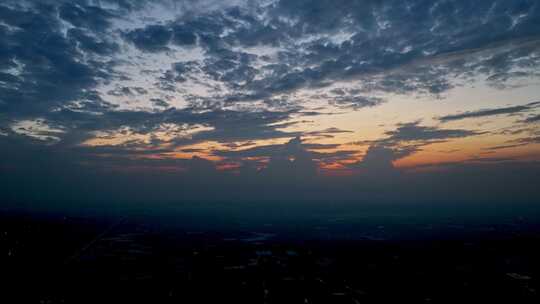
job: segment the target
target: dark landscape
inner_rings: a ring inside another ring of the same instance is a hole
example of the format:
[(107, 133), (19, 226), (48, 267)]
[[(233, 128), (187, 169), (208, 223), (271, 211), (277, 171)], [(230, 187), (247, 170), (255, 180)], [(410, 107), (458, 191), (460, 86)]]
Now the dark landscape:
[(375, 225), (384, 218), (376, 218), (367, 226), (353, 221), (330, 223), (327, 227), (299, 224), (295, 229), (282, 224), (237, 224), (206, 230), (180, 223), (163, 224), (164, 218), (134, 216), (130, 217), (105, 216), (101, 217), (60, 216), (17, 212), (3, 212), (0, 217), (2, 275), (4, 279), (2, 297), (5, 303), (303, 303), (389, 303), (397, 301), (415, 303), (538, 303), (540, 283), (540, 226), (537, 221), (520, 217), (493, 225), (470, 225), (458, 219), (395, 221), (388, 226)]

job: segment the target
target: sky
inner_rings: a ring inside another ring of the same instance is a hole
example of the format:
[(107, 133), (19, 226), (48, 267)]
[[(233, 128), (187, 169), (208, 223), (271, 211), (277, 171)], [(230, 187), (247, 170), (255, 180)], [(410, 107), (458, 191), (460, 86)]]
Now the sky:
[(538, 202), (540, 178), (540, 2), (532, 0), (425, 0), (282, 0), (78, 0), (4, 1), (0, 5), (0, 165), (1, 201), (15, 203), (98, 201), (171, 202), (186, 200), (290, 200), (424, 202)]

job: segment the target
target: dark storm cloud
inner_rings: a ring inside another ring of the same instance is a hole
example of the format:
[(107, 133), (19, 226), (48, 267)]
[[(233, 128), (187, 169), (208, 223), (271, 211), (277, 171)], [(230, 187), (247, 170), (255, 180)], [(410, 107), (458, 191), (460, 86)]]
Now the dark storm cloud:
[(539, 106), (540, 106), (540, 102), (534, 102), (524, 105), (507, 107), (501, 108), (491, 109), (487, 109), (462, 113), (458, 114), (443, 116), (438, 118), (439, 120), (444, 122), (464, 119), (467, 118), (474, 118), (490, 116), (499, 115), (514, 114), (529, 111)]

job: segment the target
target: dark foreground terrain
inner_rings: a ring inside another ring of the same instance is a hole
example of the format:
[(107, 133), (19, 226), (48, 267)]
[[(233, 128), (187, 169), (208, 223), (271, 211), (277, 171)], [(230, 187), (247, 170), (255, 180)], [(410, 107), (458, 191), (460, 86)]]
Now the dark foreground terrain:
[[(207, 231), (185, 229), (173, 226), (162, 226), (128, 218), (94, 218), (36, 215), (25, 213), (2, 213), (0, 219), (1, 303), (476, 303), (540, 303), (540, 236), (535, 227), (528, 224), (476, 227), (475, 233), (441, 233), (442, 237), (393, 238), (380, 233), (375, 236), (357, 236), (341, 232), (342, 237), (328, 237), (328, 227), (313, 227), (314, 231), (321, 231), (319, 235), (298, 237), (292, 226), (274, 233), (271, 225), (261, 225), (261, 229), (252, 231), (239, 229)], [(451, 223), (445, 223), (447, 231), (464, 228)], [(424, 224), (420, 230), (442, 229)], [(376, 226), (375, 230), (385, 230), (384, 226)]]

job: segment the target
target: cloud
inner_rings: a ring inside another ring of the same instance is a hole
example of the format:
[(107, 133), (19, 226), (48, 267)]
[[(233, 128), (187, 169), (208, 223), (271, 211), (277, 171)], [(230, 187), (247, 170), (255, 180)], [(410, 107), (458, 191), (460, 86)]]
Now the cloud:
[[(519, 85), (521, 81), (537, 79), (540, 62), (540, 5), (532, 1), (445, 1), (393, 0), (239, 1), (195, 0), (161, 1), (134, 0), (16, 1), (8, 0), (0, 3), (0, 133), (1, 167), (22, 172), (15, 183), (24, 189), (25, 178), (35, 175), (36, 185), (50, 176), (59, 177), (58, 192), (80, 171), (92, 176), (80, 183), (122, 180), (128, 185), (132, 177), (119, 177), (109, 171), (159, 172), (154, 175), (153, 185), (182, 183), (191, 185), (189, 176), (179, 172), (200, 172), (197, 183), (208, 182), (225, 193), (228, 185), (216, 185), (224, 173), (216, 168), (235, 162), (250, 178), (238, 177), (238, 187), (252, 178), (261, 188), (272, 183), (270, 178), (303, 184), (302, 179), (314, 179), (320, 164), (339, 164), (358, 155), (333, 141), (351, 135), (349, 131), (325, 124), (315, 131), (301, 130), (307, 122), (300, 117), (311, 116), (316, 126), (327, 115), (354, 110), (368, 111), (399, 95), (443, 97), (452, 89), (480, 81), (499, 89)], [(362, 163), (356, 165), (372, 172), (396, 172), (391, 162), (422, 150), (430, 144), (484, 134), (480, 131), (427, 126), (414, 122), (398, 125), (380, 138), (363, 142), (370, 145)], [(528, 113), (539, 104), (531, 104), (473, 111), (439, 117), (441, 123), (469, 118)], [(163, 157), (174, 152), (213, 154), (222, 158), (221, 164), (199, 157), (179, 160)], [(204, 150), (190, 146), (210, 142), (225, 146), (224, 150)], [(531, 134), (512, 145), (537, 143), (537, 135)], [(264, 140), (289, 141), (283, 144), (259, 145)], [(519, 123), (539, 121), (535, 112)], [(261, 172), (261, 161), (246, 158), (264, 158), (266, 169)], [(177, 174), (161, 178), (159, 173), (173, 171)], [(335, 137), (330, 144), (315, 141)], [(316, 190), (325, 188), (315, 182), (310, 185)], [(101, 145), (89, 146), (92, 141), (101, 141)], [(46, 173), (35, 174), (43, 166)]]
[(480, 132), (470, 130), (458, 129), (442, 129), (435, 127), (421, 126), (418, 121), (415, 122), (399, 124), (396, 130), (385, 132), (389, 137), (383, 140), (386, 142), (403, 142), (418, 141), (427, 142), (445, 140), (456, 138), (460, 138), (484, 134)]
[(532, 137), (528, 137), (515, 140), (515, 142), (518, 142), (525, 145), (526, 144), (536, 144), (540, 143), (540, 136), (534, 136)]
[(462, 113), (458, 114), (450, 115), (443, 116), (438, 118), (440, 121), (445, 122), (464, 119), (469, 118), (476, 118), (489, 116), (514, 114), (529, 111), (539, 106), (540, 106), (540, 102), (533, 102), (525, 105), (514, 106), (501, 108), (491, 109), (487, 109)]
[[(185, 159), (148, 159), (133, 157), (125, 158), (123, 152), (116, 154), (114, 150), (102, 150), (110, 155), (106, 158), (90, 149), (37, 145), (18, 141), (8, 137), (0, 137), (0, 182), (6, 186), (1, 196), (5, 204), (31, 202), (33, 208), (40, 204), (50, 207), (66, 208), (75, 206), (79, 203), (116, 202), (131, 205), (152, 202), (152, 209), (160, 202), (198, 201), (241, 201), (258, 202), (262, 200), (281, 201), (289, 203), (299, 200), (314, 202), (318, 200), (333, 201), (375, 202), (428, 203), (450, 203), (454, 206), (461, 203), (480, 202), (485, 203), (528, 202), (538, 195), (538, 162), (503, 161), (475, 162), (447, 164), (432, 164), (428, 170), (412, 171), (392, 168), (391, 164), (395, 154), (381, 146), (370, 148), (364, 164), (358, 167), (352, 176), (327, 176), (319, 174), (313, 175), (313, 162), (307, 158), (297, 158), (299, 163), (291, 163), (291, 159), (276, 159), (273, 173), (258, 169), (258, 165), (248, 161), (242, 163), (239, 170), (227, 171), (216, 170), (214, 163), (201, 158)], [(297, 139), (292, 139), (284, 150), (299, 154), (304, 153)], [(505, 180), (505, 187), (500, 187), (500, 180)], [(372, 168), (362, 172), (359, 168)]]
[(452, 139), (481, 135), (485, 133), (470, 130), (460, 129), (442, 129), (438, 127), (421, 126), (419, 121), (414, 122), (398, 124), (396, 130), (384, 132), (388, 137), (372, 141), (363, 141), (355, 143), (362, 145), (370, 145), (362, 160), (347, 166), (353, 169), (360, 169), (365, 172), (372, 172), (372, 174), (394, 174), (397, 172), (393, 165), (394, 161), (411, 155), (422, 150), (423, 147), (431, 144), (445, 142)]
[[(44, 116), (55, 107), (78, 100), (99, 84), (97, 82), (112, 79), (110, 64), (101, 64), (112, 60), (98, 56), (111, 52), (115, 49), (115, 45), (104, 38), (96, 38), (78, 29), (72, 29), (63, 34), (64, 26), (58, 18), (56, 7), (48, 4), (33, 3), (26, 5), (0, 6), (0, 18), (2, 22), (0, 38), (2, 47), (0, 51), (4, 67), (13, 69), (11, 73), (1, 72), (4, 76), (0, 88), (0, 111), (9, 114), (11, 119)], [(88, 30), (101, 30), (109, 23), (105, 22), (112, 16), (98, 9), (82, 9), (78, 12), (89, 18), (80, 27), (88, 27)]]
[(61, 4), (58, 9), (60, 18), (70, 23), (77, 28), (87, 28), (96, 31), (102, 31), (107, 29), (110, 25), (111, 19), (116, 16), (110, 12), (98, 6), (84, 5), (80, 5), (73, 3), (66, 2)]
[(309, 158), (316, 160), (322, 160), (340, 155), (350, 155), (357, 152), (349, 151), (341, 151), (336, 153), (330, 152), (319, 152), (317, 151), (331, 150), (339, 147), (339, 145), (333, 144), (316, 144), (306, 143), (298, 136), (291, 139), (285, 144), (264, 145), (252, 147), (251, 148), (236, 150), (217, 150), (213, 151), (214, 155), (240, 159), (245, 158), (261, 157), (270, 158), (294, 158), (300, 155), (309, 156)]
[[(332, 138), (337, 134), (355, 133), (353, 131), (347, 130), (343, 130), (338, 128), (332, 127), (322, 130), (306, 132), (303, 133), (304, 136), (310, 136), (324, 138)], [(326, 146), (328, 145), (323, 145)]]
[(94, 35), (90, 34), (86, 31), (76, 28), (72, 28), (67, 31), (67, 37), (71, 43), (77, 44), (78, 48), (82, 50), (87, 53), (94, 54), (102, 56), (110, 56), (114, 54), (119, 51), (119, 45), (115, 42), (105, 37), (101, 37)]
[(527, 123), (532, 123), (539, 122), (540, 120), (540, 115), (535, 115), (533, 116), (528, 117), (523, 121)]
[(486, 148), (483, 150), (492, 151), (506, 149), (514, 148), (523, 146), (525, 144), (520, 143), (518, 144), (514, 144), (502, 145), (490, 147), (488, 148)]
[(151, 25), (144, 28), (138, 29), (133, 30), (125, 34), (126, 39), (133, 43), (135, 46), (141, 50), (151, 52), (168, 50), (167, 46), (172, 38), (173, 34), (170, 29), (164, 26), (160, 25)]
[(393, 175), (397, 173), (397, 171), (392, 162), (399, 158), (393, 149), (380, 145), (375, 144), (369, 147), (366, 153), (361, 161), (348, 167), (355, 169), (360, 169), (360, 172), (368, 175), (377, 176), (383, 175), (384, 176)]
[(316, 99), (327, 101), (331, 105), (335, 106), (339, 108), (347, 108), (356, 110), (367, 107), (372, 107), (377, 106), (385, 102), (384, 98), (365, 96), (361, 95), (361, 90), (355, 89), (338, 88), (330, 91), (331, 92), (311, 96), (311, 98)]
[(340, 146), (333, 144), (318, 144), (306, 143), (299, 137), (294, 137), (284, 144), (265, 145), (236, 150), (215, 150), (211, 153), (217, 156), (224, 157), (228, 160), (239, 162), (241, 165), (240, 173), (245, 173), (244, 170), (253, 173), (252, 167), (256, 161), (261, 169), (259, 172), (262, 177), (270, 179), (273, 184), (284, 184), (305, 179), (312, 179), (319, 175), (319, 169), (325, 163), (335, 163), (344, 160), (349, 159), (355, 155), (357, 151), (335, 150)]
[[(225, 3), (218, 1), (157, 1), (81, 1), (7, 2), (0, 6), (1, 35), (0, 109), (14, 119), (33, 119), (47, 116), (50, 111), (79, 103), (80, 107), (97, 108), (93, 100), (79, 101), (91, 91), (104, 100), (120, 98), (114, 88), (140, 87), (148, 92), (148, 108), (161, 112), (171, 105), (170, 100), (203, 101), (219, 110), (230, 105), (249, 102), (255, 104), (272, 100), (282, 95), (289, 99), (289, 107), (301, 107), (308, 99), (306, 90), (320, 90), (319, 98), (337, 107), (358, 109), (380, 105), (385, 101), (379, 94), (426, 94), (441, 96), (463, 78), (472, 79), (483, 74), (489, 82), (503, 83), (527, 75), (538, 66), (539, 42), (531, 38), (537, 34), (539, 9), (534, 3), (511, 4), (506, 1), (471, 4), (467, 1), (456, 1), (451, 5), (442, 0), (427, 4), (422, 1), (395, 1), (380, 3), (369, 1), (339, 1), (335, 3), (324, 0), (292, 3), (285, 1), (262, 2), (232, 1)], [(143, 61), (164, 62), (164, 58), (175, 64), (165, 70), (156, 66), (152, 73), (148, 73), (144, 87), (133, 85), (148, 67)], [(348, 82), (354, 89), (333, 90)], [(183, 62), (174, 57), (181, 52), (182, 56), (193, 56)], [(122, 107), (133, 108), (130, 100), (122, 103)], [(148, 18), (141, 18), (141, 12), (148, 12)], [(113, 106), (102, 111), (116, 111)], [(132, 44), (140, 53), (127, 46)]]
[(26, 120), (18, 121), (11, 126), (12, 131), (17, 134), (27, 136), (31, 138), (46, 142), (56, 142), (60, 140), (61, 134), (65, 132), (62, 128), (55, 127), (50, 125), (42, 119), (38, 119), (36, 120)]

